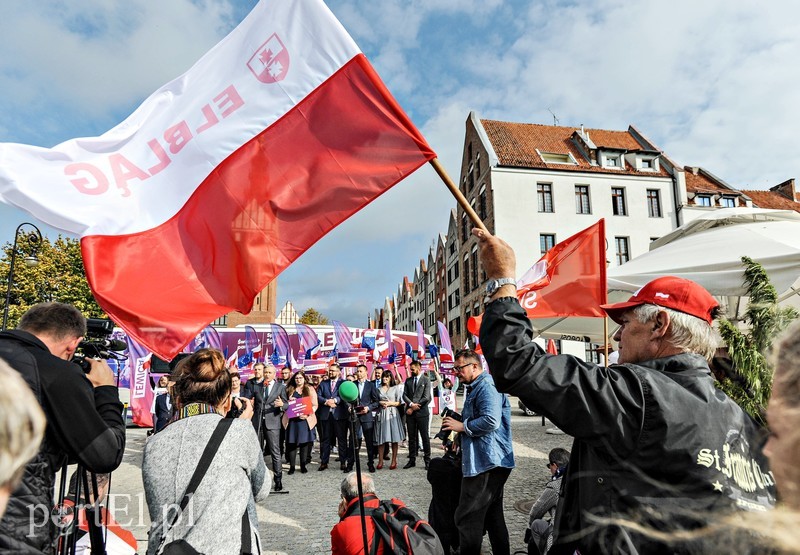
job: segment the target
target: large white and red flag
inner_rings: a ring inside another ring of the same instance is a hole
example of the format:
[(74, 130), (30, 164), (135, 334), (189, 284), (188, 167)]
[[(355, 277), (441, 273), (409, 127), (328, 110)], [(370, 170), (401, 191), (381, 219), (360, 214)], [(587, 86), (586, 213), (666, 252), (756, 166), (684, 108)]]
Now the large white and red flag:
[(50, 149), (14, 144), (0, 144), (0, 200), (21, 208), (51, 226), (79, 235), (88, 279), (98, 303), (126, 332), (162, 358), (171, 359), (209, 322), (230, 311), (250, 312), (255, 295), (322, 236), (436, 155), (388, 91), (355, 43), (321, 0), (262, 0), (241, 24), (183, 75), (157, 90), (124, 122), (99, 137), (70, 140)]

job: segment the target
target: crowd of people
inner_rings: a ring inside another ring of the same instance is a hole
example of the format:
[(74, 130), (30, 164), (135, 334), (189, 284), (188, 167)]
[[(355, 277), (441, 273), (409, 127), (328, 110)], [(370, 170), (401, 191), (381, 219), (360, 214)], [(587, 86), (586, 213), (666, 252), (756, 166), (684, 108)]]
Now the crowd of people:
[[(655, 278), (626, 301), (602, 307), (617, 325), (618, 362), (603, 367), (570, 355), (549, 355), (534, 339), (529, 319), (517, 299), (512, 278), (516, 273), (514, 253), (502, 240), (476, 229), (483, 267), (491, 284), (479, 336), (484, 357), (467, 348), (455, 354), (454, 379), (424, 373), (418, 361), (411, 362), (406, 380), (388, 369), (360, 364), (347, 374), (334, 361), (322, 377), (258, 362), (253, 377), (244, 383), (218, 350), (203, 349), (181, 360), (160, 386), (153, 407), (155, 433), (147, 440), (142, 463), (144, 491), (152, 525), (148, 540), (148, 554), (189, 547), (201, 553), (263, 553), (256, 507), (271, 492), (283, 492), (283, 464), (290, 474), (307, 472), (317, 443), (320, 472), (330, 470), (335, 457), (344, 476), (338, 523), (331, 532), (333, 553), (363, 553), (364, 541), (378, 542), (377, 522), (360, 520), (361, 508), (371, 515), (382, 505), (375, 492), (375, 472), (400, 469), (399, 448), (405, 443), (409, 450), (403, 469), (411, 473), (420, 458), (433, 488), (428, 516), (436, 545), (430, 553), (479, 554), (486, 534), (495, 555), (512, 553), (504, 513), (504, 486), (515, 467), (509, 393), (574, 438), (571, 451), (556, 448), (548, 454), (549, 480), (531, 509), (525, 538), (529, 554), (632, 553), (799, 552), (794, 536), (800, 518), (798, 457), (800, 442), (800, 323), (791, 327), (775, 345), (773, 394), (768, 413), (770, 436), (716, 386), (708, 362), (718, 344), (712, 325), (720, 312), (716, 299), (694, 282), (674, 277)], [(31, 530), (30, 507), (51, 508), (56, 498), (54, 476), (70, 462), (79, 462), (76, 498), (83, 483), (89, 505), (102, 501), (104, 478), (120, 464), (126, 443), (122, 408), (109, 366), (103, 361), (89, 359), (86, 373), (69, 361), (86, 333), (86, 321), (73, 306), (46, 302), (27, 311), (16, 330), (0, 332), (0, 448), (0, 509), (7, 505), (0, 526), (0, 551), (19, 553), (52, 553), (59, 545), (59, 532), (51, 518)], [(431, 417), (434, 397), (442, 413), (443, 450), (431, 448)], [(377, 545), (375, 553), (391, 553), (387, 544)], [(363, 451), (366, 468), (354, 473)], [(455, 400), (459, 384), (464, 386), (463, 401)]]

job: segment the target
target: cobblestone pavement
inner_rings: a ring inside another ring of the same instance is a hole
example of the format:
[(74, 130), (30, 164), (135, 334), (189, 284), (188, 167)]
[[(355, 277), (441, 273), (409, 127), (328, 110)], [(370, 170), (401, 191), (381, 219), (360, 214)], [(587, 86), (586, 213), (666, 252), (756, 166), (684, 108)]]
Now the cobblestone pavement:
[[(315, 448), (314, 459), (307, 474), (288, 475), (284, 464), (283, 484), (289, 494), (271, 494), (263, 505), (258, 507), (261, 537), (266, 553), (272, 555), (330, 554), (330, 530), (338, 520), (336, 512), (339, 499), (339, 485), (344, 475), (332, 458), (330, 469), (318, 473), (319, 457)], [(541, 417), (524, 416), (512, 397), (512, 429), (516, 466), (505, 487), (505, 515), (510, 535), (512, 551), (524, 549), (523, 536), (527, 521), (527, 509), (542, 489), (549, 475), (546, 465), (548, 450), (558, 447), (571, 448), (570, 436), (545, 433), (554, 426), (548, 422), (543, 427)], [(126, 453), (122, 465), (112, 476), (112, 499), (109, 504), (117, 520), (132, 530), (139, 543), (139, 553), (145, 553), (149, 520), (143, 493), (140, 468), (146, 433), (145, 429), (129, 428)], [(426, 519), (432, 492), (420, 457), (417, 467), (405, 471), (400, 467), (406, 462), (407, 450), (401, 448), (398, 458), (399, 468), (390, 472), (387, 466), (373, 474), (378, 495), (382, 498), (397, 497)], [(432, 434), (438, 430), (440, 418), (433, 417)], [(491, 554), (488, 538), (484, 538), (484, 553)], [(362, 470), (366, 471), (365, 453), (362, 448)], [(231, 525), (238, 525), (238, 518), (231, 514)], [(432, 445), (436, 457), (435, 440)]]

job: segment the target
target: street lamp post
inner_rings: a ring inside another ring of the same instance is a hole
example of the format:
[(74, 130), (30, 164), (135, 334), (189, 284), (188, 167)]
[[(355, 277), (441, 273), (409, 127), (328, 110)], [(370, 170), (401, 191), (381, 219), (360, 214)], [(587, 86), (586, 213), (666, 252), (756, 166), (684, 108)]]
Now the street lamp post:
[[(8, 321), (10, 299), (14, 273), (18, 239), (21, 231), (24, 226), (30, 226), (36, 231), (30, 231), (31, 240), (41, 245), (43, 241), (42, 235), (38, 227), (31, 223), (27, 222), (23, 222), (16, 228), (12, 250), (8, 276), (7, 277), (7, 288), (2, 323), (2, 330), (6, 330)], [(25, 266), (33, 267), (38, 265), (39, 261), (34, 250), (32, 254), (24, 258)]]

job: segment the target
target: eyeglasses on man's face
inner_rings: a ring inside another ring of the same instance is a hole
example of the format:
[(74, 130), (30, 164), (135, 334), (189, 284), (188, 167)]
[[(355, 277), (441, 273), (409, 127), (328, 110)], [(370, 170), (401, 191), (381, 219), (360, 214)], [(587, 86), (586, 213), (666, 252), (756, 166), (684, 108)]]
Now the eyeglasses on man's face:
[(459, 366), (454, 366), (454, 368), (455, 370), (460, 372), (461, 370), (465, 368), (473, 365), (477, 363), (474, 362), (472, 362)]

